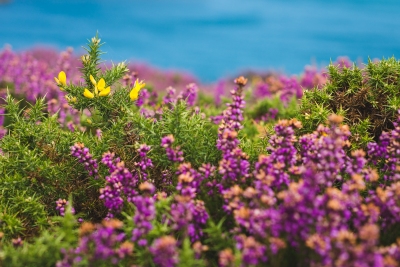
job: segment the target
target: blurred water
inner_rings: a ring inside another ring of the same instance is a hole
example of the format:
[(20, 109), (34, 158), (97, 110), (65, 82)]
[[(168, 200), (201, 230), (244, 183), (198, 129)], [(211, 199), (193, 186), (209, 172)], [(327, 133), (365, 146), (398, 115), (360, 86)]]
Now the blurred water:
[(245, 69), (268, 69), (272, 68), (295, 74), (301, 72), (304, 66), (311, 63), (326, 64), (344, 54), (354, 60), (395, 56), (400, 57), (400, 1), (358, 0), (349, 1), (305, 0), (129, 0), (67, 0), (13, 0), (8, 4), (0, 5), (0, 46), (7, 43), (12, 45), (13, 49), (20, 50), (43, 44), (60, 49), (70, 46), (82, 53), (81, 46), (98, 31), (100, 37), (107, 43), (103, 48), (107, 53), (105, 57), (115, 62), (123, 60), (147, 62), (158, 67), (186, 70), (196, 75), (204, 81), (214, 81), (223, 76)]

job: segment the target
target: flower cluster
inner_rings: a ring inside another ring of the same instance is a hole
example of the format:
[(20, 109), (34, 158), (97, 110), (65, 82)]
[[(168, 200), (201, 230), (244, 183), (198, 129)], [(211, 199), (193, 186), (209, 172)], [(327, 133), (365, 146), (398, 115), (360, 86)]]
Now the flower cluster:
[(141, 179), (141, 180), (146, 181), (148, 176), (147, 172), (145, 171), (149, 168), (152, 168), (153, 166), (152, 160), (149, 158), (148, 158), (147, 154), (150, 150), (150, 146), (148, 146), (144, 144), (142, 144), (137, 151), (139, 154), (140, 160), (134, 164), (139, 167), (139, 171)]
[[(64, 216), (65, 214), (65, 207), (69, 204), (67, 200), (63, 199), (62, 200), (61, 198), (56, 201), (56, 210), (61, 214), (59, 215)], [(72, 214), (75, 214), (75, 210), (72, 206), (71, 210)]]
[(240, 77), (234, 81), (237, 85), (236, 90), (231, 91), (233, 103), (227, 104), (228, 108), (223, 113), (223, 118), (219, 127), (218, 131), (217, 148), (222, 151), (223, 157), (219, 164), (219, 172), (222, 176), (222, 185), (226, 188), (236, 183), (243, 183), (248, 176), (250, 165), (248, 161), (248, 157), (238, 146), (240, 142), (237, 137), (239, 131), (242, 127), (241, 122), (243, 119), (243, 110), (245, 103), (241, 94), (244, 87), (247, 81), (244, 77)]
[(58, 267), (70, 267), (78, 265), (84, 261), (88, 263), (91, 266), (95, 266), (101, 263), (105, 263), (106, 262), (110, 264), (115, 265), (122, 261), (124, 258), (128, 257), (133, 253), (134, 245), (128, 241), (126, 241), (126, 236), (121, 230), (123, 223), (117, 220), (113, 219), (108, 221), (103, 221), (103, 224), (96, 226), (90, 223), (83, 223), (80, 228), (80, 239), (77, 248), (69, 250), (63, 250), (64, 258), (55, 265)]
[(132, 241), (136, 242), (140, 246), (147, 246), (147, 239), (145, 239), (145, 235), (153, 228), (151, 222), (155, 217), (155, 201), (153, 196), (155, 189), (154, 185), (148, 182), (145, 182), (141, 184), (140, 183), (139, 188), (142, 194), (134, 197), (132, 201), (135, 206), (136, 210), (133, 219), (135, 226), (132, 232)]
[(87, 170), (88, 171), (90, 176), (92, 176), (96, 179), (98, 179), (98, 164), (96, 159), (93, 159), (93, 157), (89, 152), (89, 148), (85, 147), (83, 143), (75, 143), (74, 146), (71, 146), (71, 155), (77, 158), (78, 158), (79, 162), (83, 164), (86, 171)]
[(400, 181), (400, 168), (397, 166), (400, 166), (400, 153), (399, 155), (400, 147), (400, 116), (397, 121), (393, 123), (395, 128), (390, 132), (383, 132), (380, 137), (379, 143), (372, 143), (368, 144), (368, 154), (371, 158), (372, 162), (376, 164), (378, 163), (383, 164), (382, 170), (384, 173), (384, 180), (392, 182)]
[(104, 79), (105, 78), (102, 78), (98, 81), (97, 82), (91, 74), (90, 76), (90, 80), (94, 88), (94, 92), (92, 92), (86, 88), (84, 90), (83, 95), (87, 98), (93, 98), (98, 96), (102, 97), (107, 96), (110, 94), (111, 90), (110, 86), (106, 87), (106, 83)]
[(172, 228), (175, 230), (183, 231), (185, 235), (188, 234), (192, 242), (199, 240), (203, 235), (203, 229), (209, 217), (205, 207), (204, 201), (195, 199), (200, 190), (200, 187), (204, 178), (201, 174), (192, 168), (190, 163), (184, 163), (179, 166), (177, 174), (178, 174), (178, 184), (176, 187), (180, 194), (175, 196), (175, 200), (171, 207), (171, 214), (173, 219)]
[(161, 146), (165, 148), (168, 159), (172, 161), (173, 162), (178, 162), (180, 163), (184, 161), (183, 153), (178, 145), (176, 148), (172, 148), (172, 144), (173, 144), (175, 140), (173, 136), (174, 135), (167, 135), (161, 139)]
[(100, 197), (109, 211), (108, 217), (113, 217), (117, 213), (121, 211), (124, 202), (123, 195), (125, 195), (127, 201), (132, 202), (134, 196), (136, 196), (137, 176), (132, 175), (132, 174), (125, 166), (124, 162), (118, 158), (114, 159), (114, 154), (108, 152), (103, 155), (102, 161), (109, 169), (110, 175), (106, 176), (106, 186), (100, 189)]
[(153, 259), (154, 263), (158, 266), (163, 267), (173, 267), (177, 265), (179, 261), (178, 255), (179, 256), (177, 248), (177, 242), (175, 238), (171, 236), (164, 236), (159, 238), (154, 241), (150, 248), (150, 251), (154, 258)]
[(194, 106), (196, 102), (197, 98), (198, 88), (196, 84), (192, 83), (188, 85), (187, 85), (185, 89), (180, 94), (177, 99), (181, 99), (185, 100), (189, 107), (190, 106)]

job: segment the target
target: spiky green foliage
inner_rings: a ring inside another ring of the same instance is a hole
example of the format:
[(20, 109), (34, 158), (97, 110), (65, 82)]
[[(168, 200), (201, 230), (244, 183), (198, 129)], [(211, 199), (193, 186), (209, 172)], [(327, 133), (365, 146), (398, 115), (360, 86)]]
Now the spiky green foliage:
[(396, 116), (396, 112), (400, 107), (400, 62), (393, 57), (388, 59), (383, 59), (377, 62), (369, 60), (368, 64), (364, 68), (360, 68), (355, 65), (348, 68), (336, 66), (331, 64), (328, 68), (329, 80), (327, 84), (321, 89), (316, 88), (305, 92), (301, 102), (300, 112), (297, 117), (301, 120), (304, 126), (302, 132), (311, 132), (317, 125), (326, 121), (329, 114), (333, 113), (345, 115), (345, 122), (349, 125), (352, 132), (354, 133), (351, 139), (354, 143), (352, 148), (365, 147), (367, 143), (374, 139), (377, 140), (382, 132), (393, 128), (393, 122)]
[(137, 135), (139, 135), (141, 142), (145, 143), (153, 147), (153, 159), (161, 165), (159, 167), (166, 169), (172, 163), (166, 158), (165, 151), (160, 145), (161, 138), (171, 134), (174, 136), (176, 145), (181, 147), (181, 149), (184, 153), (185, 161), (190, 162), (195, 168), (199, 167), (203, 163), (212, 163), (215, 165), (219, 160), (220, 152), (215, 148), (217, 131), (217, 127), (208, 120), (197, 114), (192, 110), (188, 110), (184, 101), (179, 101), (172, 109), (164, 108), (162, 116), (162, 120), (154, 121), (151, 119), (147, 119), (137, 113), (132, 113), (132, 121)]
[(40, 236), (34, 239), (33, 243), (24, 242), (22, 247), (15, 247), (10, 243), (0, 243), (0, 263), (4, 266), (24, 267), (27, 266), (38, 267), (55, 266), (56, 262), (61, 259), (62, 253), (62, 249), (65, 248), (76, 245), (77, 239), (76, 219), (71, 212), (71, 206), (68, 205), (65, 217), (54, 217), (53, 219), (57, 222), (56, 226), (42, 232)]

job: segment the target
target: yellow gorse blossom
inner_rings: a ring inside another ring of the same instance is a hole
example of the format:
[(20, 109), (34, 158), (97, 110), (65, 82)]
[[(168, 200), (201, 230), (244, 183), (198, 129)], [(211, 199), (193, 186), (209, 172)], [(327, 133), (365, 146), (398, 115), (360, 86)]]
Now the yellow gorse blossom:
[(94, 87), (94, 93), (93, 93), (89, 90), (86, 87), (83, 94), (83, 95), (88, 98), (93, 98), (96, 96), (107, 96), (109, 95), (111, 90), (110, 86), (106, 87), (106, 84), (104, 79), (102, 78), (97, 82), (91, 74), (90, 76), (90, 80)]
[(66, 86), (66, 73), (64, 71), (60, 71), (58, 75), (58, 79), (57, 77), (54, 77), (55, 80), (57, 84), (60, 88), (62, 90), (63, 90), (62, 86)]
[(83, 95), (87, 98), (94, 98), (94, 94), (91, 92), (86, 88), (85, 87)]
[(139, 95), (140, 90), (146, 85), (143, 81), (139, 81), (139, 79), (136, 79), (134, 86), (131, 91), (130, 94), (130, 99), (133, 101), (137, 100)]

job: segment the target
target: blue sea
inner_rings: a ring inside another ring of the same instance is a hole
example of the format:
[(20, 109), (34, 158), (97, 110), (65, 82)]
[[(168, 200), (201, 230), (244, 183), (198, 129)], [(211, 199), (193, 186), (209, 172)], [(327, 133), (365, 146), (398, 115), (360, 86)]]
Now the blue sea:
[(38, 46), (47, 46), (62, 50), (72, 46), (77, 53), (83, 53), (82, 46), (97, 32), (105, 44), (103, 48), (107, 53), (104, 58), (118, 62), (124, 60), (132, 62), (144, 62), (163, 69), (185, 70), (195, 75), (204, 82), (212, 82), (224, 76), (233, 75), (243, 70), (267, 70), (272, 69), (292, 74), (299, 74), (307, 64), (323, 66), (340, 56), (348, 56), (351, 60), (367, 62), (368, 58), (396, 57), (400, 58), (400, 1), (370, 0), (337, 1), (319, 0), (147, 0), (30, 0), (2, 0), (0, 6), (0, 46), (10, 44), (14, 50), (19, 51)]

